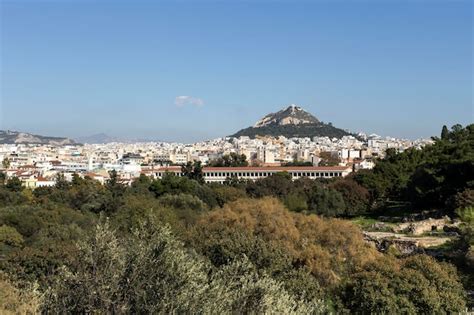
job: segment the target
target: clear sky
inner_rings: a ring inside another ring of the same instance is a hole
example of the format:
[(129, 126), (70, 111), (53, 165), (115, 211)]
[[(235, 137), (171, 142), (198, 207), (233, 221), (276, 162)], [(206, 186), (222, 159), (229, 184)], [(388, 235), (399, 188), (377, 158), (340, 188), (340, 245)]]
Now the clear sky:
[(267, 113), (276, 111), (292, 103), (298, 104), (322, 120), (346, 129), (399, 137), (417, 138), (438, 135), (442, 125), (465, 124), (474, 122), (473, 95), (473, 6), (471, 1), (170, 1), (9, 1), (1, 0), (1, 88), (0, 129), (11, 129), (50, 135), (78, 137), (103, 132), (114, 136), (184, 141), (192, 141), (228, 135), (250, 125)]

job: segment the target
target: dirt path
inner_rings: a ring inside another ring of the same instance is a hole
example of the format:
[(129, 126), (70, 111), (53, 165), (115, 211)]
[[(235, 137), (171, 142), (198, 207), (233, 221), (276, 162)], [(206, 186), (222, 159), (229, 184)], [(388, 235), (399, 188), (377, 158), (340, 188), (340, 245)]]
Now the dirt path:
[(404, 234), (400, 234), (388, 232), (364, 232), (364, 234), (368, 235), (370, 238), (379, 240), (386, 239), (399, 240), (401, 241), (412, 242), (419, 247), (427, 248), (441, 245), (451, 240), (451, 238), (447, 237), (422, 236), (408, 236)]

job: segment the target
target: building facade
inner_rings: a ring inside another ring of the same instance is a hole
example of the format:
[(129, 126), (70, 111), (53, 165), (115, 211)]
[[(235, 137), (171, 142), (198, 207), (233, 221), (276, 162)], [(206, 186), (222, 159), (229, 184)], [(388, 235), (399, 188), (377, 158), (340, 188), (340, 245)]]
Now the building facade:
[[(352, 167), (341, 166), (327, 167), (300, 166), (296, 167), (203, 167), (203, 174), (205, 182), (210, 183), (223, 183), (228, 179), (233, 178), (250, 180), (254, 180), (267, 177), (278, 173), (285, 172), (289, 174), (293, 180), (305, 177), (313, 179), (340, 177), (344, 177), (352, 172)], [(160, 179), (168, 173), (174, 174), (177, 176), (183, 176), (180, 167), (161, 167), (159, 168), (143, 170), (142, 172), (147, 175)]]

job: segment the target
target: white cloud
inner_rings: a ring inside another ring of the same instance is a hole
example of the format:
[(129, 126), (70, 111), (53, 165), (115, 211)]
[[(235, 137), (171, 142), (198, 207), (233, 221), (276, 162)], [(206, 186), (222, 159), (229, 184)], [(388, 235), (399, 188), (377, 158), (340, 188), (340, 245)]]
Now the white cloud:
[(204, 105), (204, 101), (200, 98), (195, 97), (191, 96), (177, 96), (175, 99), (174, 104), (178, 107), (183, 107), (186, 105), (192, 105), (198, 107), (202, 106)]

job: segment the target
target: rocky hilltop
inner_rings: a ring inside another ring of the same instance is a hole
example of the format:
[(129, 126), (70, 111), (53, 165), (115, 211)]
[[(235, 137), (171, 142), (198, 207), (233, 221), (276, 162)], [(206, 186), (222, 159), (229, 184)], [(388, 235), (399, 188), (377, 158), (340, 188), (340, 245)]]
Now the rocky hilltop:
[(290, 125), (311, 124), (315, 124), (320, 123), (318, 119), (298, 106), (293, 104), (290, 106), (275, 113), (271, 113), (267, 115), (258, 121), (256, 123), (253, 127), (258, 128), (267, 126), (275, 124), (278, 125)]
[(332, 138), (340, 138), (347, 135), (350, 135), (350, 133), (342, 129), (334, 127), (331, 123), (326, 124), (322, 122), (317, 118), (300, 107), (294, 104), (293, 104), (275, 113), (271, 113), (265, 116), (254, 124), (254, 126), (243, 129), (232, 135), (233, 137), (248, 136), (252, 138), (258, 135), (261, 136), (284, 136), (289, 138), (292, 137), (303, 137), (326, 136)]
[(0, 130), (0, 144), (36, 144), (59, 145), (57, 146), (63, 145), (67, 145), (78, 144), (73, 140), (68, 138), (62, 137), (55, 137), (36, 135), (28, 133), (15, 131), (5, 130)]

